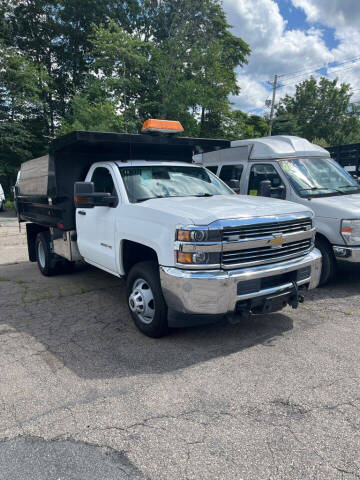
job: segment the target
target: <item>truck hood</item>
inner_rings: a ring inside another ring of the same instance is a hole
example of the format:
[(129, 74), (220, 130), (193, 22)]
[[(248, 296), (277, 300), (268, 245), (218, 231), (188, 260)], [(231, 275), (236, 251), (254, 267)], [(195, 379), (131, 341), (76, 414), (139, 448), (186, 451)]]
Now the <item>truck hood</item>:
[(172, 197), (157, 199), (152, 199), (143, 203), (142, 206), (152, 210), (156, 210), (179, 217), (182, 216), (196, 225), (207, 225), (217, 220), (233, 219), (237, 219), (278, 215), (285, 215), (307, 211), (311, 215), (311, 209), (295, 203), (282, 200), (264, 198), (260, 197), (240, 195), (231, 195), (227, 196), (219, 195), (211, 197)]
[(316, 216), (338, 219), (345, 219), (360, 218), (360, 194), (352, 194), (348, 195), (336, 196), (331, 197), (313, 198), (309, 202), (309, 207), (314, 210)]

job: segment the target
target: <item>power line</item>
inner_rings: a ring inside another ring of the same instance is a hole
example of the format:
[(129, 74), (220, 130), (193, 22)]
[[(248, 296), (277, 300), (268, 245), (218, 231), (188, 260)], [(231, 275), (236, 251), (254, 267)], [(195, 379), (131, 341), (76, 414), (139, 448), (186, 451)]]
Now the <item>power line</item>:
[(337, 64), (333, 66), (336, 67), (349, 63), (352, 63), (356, 61), (360, 60), (360, 56), (359, 56), (351, 58), (342, 60), (341, 62), (334, 61), (326, 63), (326, 64), (319, 65), (318, 67), (312, 67), (312, 70), (300, 70), (283, 74), (278, 75), (279, 78), (282, 77), (296, 78), (297, 76), (301, 76), (312, 73), (325, 68), (327, 69), (333, 67), (329, 66), (334, 63), (336, 63)]
[[(283, 83), (278, 85), (277, 88), (282, 88), (286, 86), (291, 86), (296, 85), (307, 79), (307, 76), (303, 74), (302, 78), (299, 79), (295, 81), (287, 83)], [(332, 73), (346, 71), (350, 70), (355, 67), (354, 66), (348, 67), (340, 69), (333, 70), (327, 73)], [(322, 76), (319, 72), (318, 75)], [(312, 73), (316, 73), (318, 72), (314, 72)]]

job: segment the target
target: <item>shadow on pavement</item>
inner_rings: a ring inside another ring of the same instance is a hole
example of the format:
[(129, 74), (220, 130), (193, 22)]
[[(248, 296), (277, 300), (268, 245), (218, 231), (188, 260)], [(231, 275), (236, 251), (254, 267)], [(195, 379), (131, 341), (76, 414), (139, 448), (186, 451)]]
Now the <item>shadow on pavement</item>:
[(167, 337), (160, 339), (151, 339), (142, 335), (134, 326), (126, 305), (124, 282), (97, 269), (79, 269), (74, 275), (46, 278), (40, 275), (35, 264), (22, 264), (0, 268), (0, 293), (0, 309), (3, 313), (1, 322), (3, 330), (9, 328), (21, 333), (22, 347), (28, 353), (31, 344), (43, 346), (40, 356), (54, 364), (56, 368), (67, 367), (79, 376), (85, 378), (107, 378), (141, 374), (166, 373), (261, 344), (271, 345), (277, 338), (293, 328), (292, 318), (280, 313), (257, 316), (236, 326), (224, 322), (198, 327), (176, 329)]
[(314, 300), (343, 298), (355, 296), (359, 295), (360, 287), (360, 264), (355, 263), (351, 264), (344, 263), (339, 265), (334, 279), (326, 285), (309, 292), (308, 299), (316, 299)]

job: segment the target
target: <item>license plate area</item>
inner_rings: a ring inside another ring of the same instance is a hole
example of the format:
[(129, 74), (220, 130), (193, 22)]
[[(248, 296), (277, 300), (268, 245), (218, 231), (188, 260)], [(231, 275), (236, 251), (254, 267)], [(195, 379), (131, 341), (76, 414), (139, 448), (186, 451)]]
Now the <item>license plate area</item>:
[(237, 294), (238, 296), (256, 293), (262, 290), (279, 287), (282, 285), (296, 281), (297, 282), (304, 280), (310, 277), (311, 273), (311, 267), (306, 267), (301, 269), (286, 273), (257, 279), (247, 280), (249, 281), (238, 282), (237, 287)]

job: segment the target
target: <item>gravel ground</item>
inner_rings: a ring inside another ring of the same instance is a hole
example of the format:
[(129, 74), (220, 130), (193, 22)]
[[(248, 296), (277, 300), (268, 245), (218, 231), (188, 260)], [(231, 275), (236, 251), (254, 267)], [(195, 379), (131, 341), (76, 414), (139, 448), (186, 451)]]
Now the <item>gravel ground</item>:
[[(258, 316), (235, 327), (224, 323), (203, 327), (176, 330), (170, 336), (160, 340), (147, 339), (135, 329), (126, 308), (124, 282), (96, 269), (79, 267), (74, 274), (49, 278), (41, 277), (36, 265), (27, 262), (0, 266), (0, 480), (137, 479), (172, 480), (176, 479), (263, 480), (313, 479), (319, 480), (360, 479), (359, 345), (360, 267), (342, 269), (333, 285), (311, 292), (305, 304), (295, 311), (288, 308), (277, 314)], [(1, 263), (9, 263), (10, 256), (18, 261), (25, 260), (22, 237), (11, 241), (2, 236), (5, 227), (0, 227)]]

